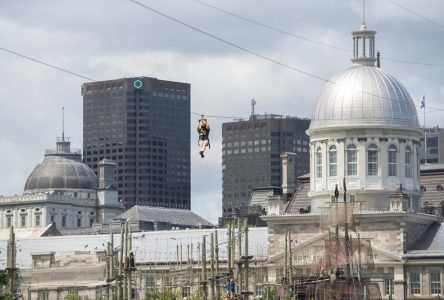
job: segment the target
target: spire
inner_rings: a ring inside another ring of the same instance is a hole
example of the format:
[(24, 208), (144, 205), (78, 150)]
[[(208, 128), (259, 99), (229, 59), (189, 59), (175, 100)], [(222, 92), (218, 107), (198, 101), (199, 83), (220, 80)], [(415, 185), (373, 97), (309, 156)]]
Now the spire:
[(359, 30), (352, 32), (353, 40), (353, 58), (350, 60), (355, 64), (371, 66), (374, 66), (376, 61), (375, 52), (375, 37), (376, 31), (368, 30), (365, 21), (365, 0), (363, 0), (362, 5), (362, 24)]
[(70, 140), (69, 138), (65, 138), (64, 131), (64, 107), (62, 107), (62, 136), (57, 138), (56, 147), (56, 153), (61, 154), (65, 154), (70, 153)]
[(64, 141), (64, 107), (62, 107), (62, 141)]
[(362, 22), (362, 25), (365, 25), (365, 0), (363, 0), (363, 13), (362, 16), (363, 14), (362, 20), (363, 18)]

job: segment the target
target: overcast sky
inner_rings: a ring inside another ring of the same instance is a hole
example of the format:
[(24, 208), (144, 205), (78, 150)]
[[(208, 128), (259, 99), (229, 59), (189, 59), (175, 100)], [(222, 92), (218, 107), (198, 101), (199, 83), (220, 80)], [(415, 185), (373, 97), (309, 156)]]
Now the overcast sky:
[[(324, 82), (254, 56), (153, 13), (127, 0), (27, 1), (23, 0), (7, 1), (0, 1), (0, 46), (72, 71), (96, 80), (104, 80), (136, 76), (145, 76), (190, 83), (192, 92), (191, 102), (192, 111), (209, 115), (248, 117), (250, 113), (250, 98), (257, 100), (256, 112), (309, 117)], [(66, 116), (65, 133), (72, 138), (72, 147), (82, 148), (82, 107), (81, 86), (86, 80), (40, 65), (0, 50), (0, 158), (0, 195), (21, 194), (27, 177), (35, 166), (43, 160), (44, 149), (55, 147), (55, 138), (61, 134), (61, 108), (65, 107)], [(425, 93), (427, 107), (444, 108), (444, 27), (426, 21), (396, 6), (389, 0), (366, 0), (366, 24), (377, 32), (376, 47), (382, 54), (382, 67), (404, 84), (419, 108), (420, 100)], [(220, 12), (192, 0), (137, 0), (148, 6), (244, 48), (323, 78), (328, 78), (350, 66), (350, 53), (269, 30)], [(351, 50), (352, 45), (350, 32), (359, 28), (362, 21), (362, 1), (358, 0), (201, 0), (207, 3), (276, 28), (320, 42)], [(199, 157), (196, 147), (196, 140), (192, 139), (192, 210), (215, 223), (221, 212), (221, 124), (231, 119), (210, 118), (212, 146), (203, 160)], [(444, 0), (396, 0), (405, 7), (433, 21), (444, 22)], [(426, 125), (444, 127), (444, 112), (434, 111), (426, 114)], [(427, 66), (395, 62), (386, 58), (443, 65)], [(192, 136), (195, 137), (196, 116), (192, 116)], [(423, 119), (422, 112), (418, 109), (421, 123)]]

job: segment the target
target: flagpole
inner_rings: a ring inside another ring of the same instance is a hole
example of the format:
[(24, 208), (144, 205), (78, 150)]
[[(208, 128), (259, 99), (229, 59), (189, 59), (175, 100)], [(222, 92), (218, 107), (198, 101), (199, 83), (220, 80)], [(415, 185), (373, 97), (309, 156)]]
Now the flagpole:
[(426, 166), (427, 164), (427, 136), (425, 118), (426, 117), (425, 110), (425, 94), (423, 97), (423, 106), (422, 104), (423, 112), (423, 118), (424, 136), (424, 144), (425, 158), (424, 162)]

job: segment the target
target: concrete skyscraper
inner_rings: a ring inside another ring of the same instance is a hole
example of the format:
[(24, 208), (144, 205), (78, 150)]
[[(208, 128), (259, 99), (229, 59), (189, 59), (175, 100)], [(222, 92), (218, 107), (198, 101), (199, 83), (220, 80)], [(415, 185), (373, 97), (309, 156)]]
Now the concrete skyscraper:
[(295, 177), (309, 172), (309, 148), (308, 137), (305, 132), (310, 124), (310, 120), (293, 117), (285, 117), (278, 115), (252, 115), (250, 119), (226, 123), (222, 125), (223, 147), (223, 196), (222, 201), (224, 218), (229, 218), (237, 210), (241, 210), (248, 206), (251, 194), (254, 188), (277, 187), (282, 187), (282, 172), (281, 153), (290, 152), (295, 156), (294, 173)]
[(82, 85), (83, 104), (83, 147), (85, 163), (97, 173), (98, 163), (103, 159), (112, 159), (116, 164), (116, 182), (119, 195), (127, 208), (137, 204), (164, 207), (190, 209), (190, 85), (186, 83), (167, 81), (146, 77), (136, 77), (88, 83)]

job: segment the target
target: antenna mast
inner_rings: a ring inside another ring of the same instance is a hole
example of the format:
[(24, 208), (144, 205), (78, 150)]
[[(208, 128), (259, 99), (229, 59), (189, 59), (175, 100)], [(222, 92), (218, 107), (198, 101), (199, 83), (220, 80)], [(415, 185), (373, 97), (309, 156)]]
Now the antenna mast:
[(251, 104), (251, 116), (253, 119), (254, 115), (254, 108), (256, 104), (256, 102), (254, 98), (250, 100)]
[(363, 23), (361, 24), (365, 25), (365, 0), (363, 0)]

